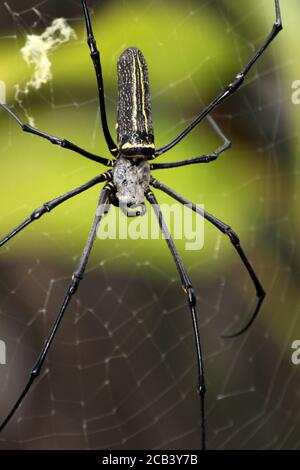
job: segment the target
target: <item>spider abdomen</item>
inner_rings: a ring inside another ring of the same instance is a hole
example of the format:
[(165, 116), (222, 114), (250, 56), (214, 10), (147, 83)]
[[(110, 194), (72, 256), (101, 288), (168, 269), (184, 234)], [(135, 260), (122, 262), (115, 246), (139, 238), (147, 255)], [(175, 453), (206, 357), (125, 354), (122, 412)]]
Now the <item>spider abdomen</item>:
[(151, 108), (150, 92), (148, 72), (147, 64), (140, 50), (136, 48), (128, 48), (123, 52), (118, 61), (118, 87), (119, 91), (118, 104), (117, 132), (118, 148), (121, 153), (127, 156), (141, 156), (152, 155), (154, 152), (154, 137)]
[(119, 156), (116, 161), (113, 168), (113, 180), (116, 190), (116, 196), (121, 204), (128, 206), (128, 207), (138, 205), (144, 203), (144, 194), (150, 182), (150, 168), (146, 158), (141, 158), (137, 159), (131, 158), (126, 158), (122, 156)]

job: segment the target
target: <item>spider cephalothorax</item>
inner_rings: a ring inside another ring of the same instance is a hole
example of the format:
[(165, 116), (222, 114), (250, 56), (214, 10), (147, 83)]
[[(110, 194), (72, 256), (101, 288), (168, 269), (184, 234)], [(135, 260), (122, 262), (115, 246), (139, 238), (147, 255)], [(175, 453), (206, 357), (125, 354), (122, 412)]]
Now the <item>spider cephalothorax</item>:
[[(228, 236), (248, 273), (254, 285), (258, 299), (255, 310), (246, 324), (236, 332), (222, 335), (228, 337), (235, 337), (247, 330), (257, 316), (263, 301), (265, 293), (259, 280), (242, 248), (238, 237), (230, 226), (211, 214), (193, 204), (162, 183), (151, 177), (150, 170), (171, 168), (215, 161), (219, 155), (230, 147), (230, 141), (226, 138), (210, 115), (211, 111), (237, 90), (252, 67), (282, 28), (279, 0), (274, 0), (275, 4), (276, 20), (271, 31), (263, 43), (229, 85), (214, 98), (178, 136), (162, 148), (155, 149), (152, 120), (148, 72), (146, 62), (141, 52), (135, 48), (129, 48), (124, 51), (118, 62), (119, 97), (118, 101), (117, 146), (112, 138), (107, 124), (100, 56), (93, 33), (86, 1), (82, 0), (87, 33), (87, 40), (96, 73), (102, 126), (105, 139), (113, 160), (90, 153), (69, 141), (43, 132), (25, 123), (5, 103), (0, 105), (25, 131), (39, 136), (55, 144), (80, 154), (89, 159), (111, 168), (90, 181), (44, 204), (36, 210), (23, 222), (0, 241), (0, 247), (31, 223), (63, 202), (101, 182), (107, 182), (100, 194), (96, 213), (84, 251), (70, 282), (67, 292), (48, 336), (32, 370), (26, 386), (0, 426), (0, 431), (5, 427), (30, 389), (33, 382), (39, 374), (51, 345), (71, 298), (76, 292), (85, 272), (89, 257), (103, 213), (108, 211), (111, 203), (120, 207), (127, 216), (132, 216), (126, 208), (142, 207), (142, 211), (137, 211), (134, 215), (143, 214), (144, 196), (154, 209), (158, 222), (176, 265), (187, 300), (192, 319), (192, 323), (195, 341), (198, 376), (198, 390), (200, 398), (201, 426), (201, 436), (202, 450), (206, 447), (205, 406), (204, 408), (205, 387), (203, 358), (196, 309), (196, 298), (191, 281), (178, 253), (155, 196), (150, 189), (149, 185), (162, 191), (199, 214), (220, 231)], [(173, 162), (148, 163), (172, 148), (206, 117), (224, 143), (212, 153)]]
[(113, 166), (113, 181), (115, 188), (115, 195), (119, 202), (120, 207), (125, 206), (132, 207), (136, 207), (139, 205), (144, 205), (145, 192), (150, 182), (150, 167), (146, 158), (127, 158), (121, 155), (120, 155), (115, 162)]

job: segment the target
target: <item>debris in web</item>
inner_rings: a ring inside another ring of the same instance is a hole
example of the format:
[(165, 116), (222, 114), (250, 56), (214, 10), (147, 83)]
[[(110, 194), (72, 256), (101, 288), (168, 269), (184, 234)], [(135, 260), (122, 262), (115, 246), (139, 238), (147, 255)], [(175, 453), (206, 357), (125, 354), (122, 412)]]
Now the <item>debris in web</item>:
[[(15, 100), (22, 106), (22, 94), (28, 94), (31, 88), (38, 90), (52, 79), (52, 65), (49, 57), (51, 52), (72, 39), (76, 39), (76, 32), (69, 26), (64, 18), (55, 18), (52, 22), (41, 35), (33, 34), (27, 35), (26, 41), (24, 46), (21, 50), (22, 57), (28, 66), (32, 67), (33, 71), (31, 76), (24, 86), (17, 84), (15, 86)], [(34, 126), (34, 120), (32, 116), (27, 116), (30, 125)]]

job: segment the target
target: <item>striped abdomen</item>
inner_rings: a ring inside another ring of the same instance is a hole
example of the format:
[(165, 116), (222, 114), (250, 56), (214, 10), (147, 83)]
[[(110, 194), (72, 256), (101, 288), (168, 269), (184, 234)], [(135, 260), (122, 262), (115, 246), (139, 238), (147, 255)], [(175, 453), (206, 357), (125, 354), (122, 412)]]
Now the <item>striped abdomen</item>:
[(154, 140), (150, 98), (149, 79), (147, 65), (142, 53), (136, 48), (128, 48), (123, 52), (118, 61), (118, 84), (119, 89), (118, 106), (117, 129), (118, 148), (121, 153), (126, 156), (150, 155), (154, 153)]

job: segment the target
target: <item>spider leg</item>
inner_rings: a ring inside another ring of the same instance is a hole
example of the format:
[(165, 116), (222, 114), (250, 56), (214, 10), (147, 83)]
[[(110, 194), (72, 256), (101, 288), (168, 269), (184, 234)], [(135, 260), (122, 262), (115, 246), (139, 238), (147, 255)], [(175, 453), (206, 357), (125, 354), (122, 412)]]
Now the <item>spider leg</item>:
[(103, 157), (93, 154), (81, 148), (69, 141), (46, 133), (37, 129), (22, 121), (9, 107), (2, 103), (0, 103), (0, 106), (19, 124), (23, 131), (36, 135), (45, 139), (49, 140), (52, 144), (62, 146), (60, 147), (65, 148), (80, 154), (89, 159), (102, 164), (111, 168), (112, 164), (112, 160), (107, 159)]
[(80, 261), (69, 285), (68, 289), (61, 306), (58, 314), (53, 324), (49, 334), (39, 355), (36, 362), (31, 370), (29, 379), (24, 389), (6, 417), (0, 425), (0, 433), (10, 420), (25, 397), (29, 391), (34, 381), (39, 375), (48, 352), (69, 303), (72, 297), (76, 292), (80, 283), (83, 278), (86, 266), (87, 266), (88, 260), (96, 235), (97, 231), (102, 215), (102, 209), (107, 200), (111, 190), (109, 183), (101, 192), (96, 213), (89, 236)]
[(224, 152), (231, 147), (231, 143), (226, 137), (221, 130), (217, 124), (211, 116), (207, 116), (207, 118), (215, 130), (222, 139), (224, 143), (220, 147), (210, 154), (207, 154), (196, 157), (174, 162), (167, 162), (150, 164), (150, 170), (163, 169), (184, 166), (192, 164), (201, 163), (208, 163), (217, 159), (220, 154)]
[(196, 298), (192, 284), (180, 258), (173, 240), (163, 218), (159, 205), (152, 191), (149, 188), (145, 193), (147, 199), (153, 208), (159, 223), (161, 229), (175, 263), (181, 279), (183, 290), (187, 294), (188, 304), (191, 312), (197, 357), (198, 375), (198, 391), (200, 396), (201, 418), (202, 450), (205, 450), (206, 446), (205, 406), (205, 393), (206, 391), (204, 373), (203, 357), (202, 353), (198, 323), (196, 309)]
[(253, 268), (243, 250), (240, 244), (239, 236), (232, 230), (232, 228), (209, 213), (181, 196), (164, 184), (152, 179), (149, 183), (154, 187), (161, 190), (176, 200), (185, 205), (187, 205), (194, 211), (203, 217), (215, 226), (220, 231), (228, 236), (231, 242), (241, 259), (256, 289), (258, 300), (255, 310), (245, 325), (239, 330), (233, 333), (227, 333), (220, 336), (226, 338), (231, 338), (239, 336), (249, 328), (257, 317), (266, 294)]
[(172, 148), (178, 143), (196, 126), (215, 108), (225, 99), (236, 91), (240, 87), (249, 71), (281, 30), (282, 30), (282, 24), (279, 0), (274, 0), (275, 3), (276, 19), (271, 31), (262, 45), (254, 54), (244, 67), (236, 76), (232, 83), (231, 83), (208, 105), (200, 113), (177, 137), (168, 144), (162, 147), (155, 152), (155, 155), (158, 156), (166, 152)]
[(82, 3), (85, 21), (87, 34), (87, 43), (90, 51), (91, 59), (92, 59), (96, 74), (98, 89), (100, 108), (102, 126), (105, 138), (110, 152), (113, 156), (117, 156), (118, 152), (118, 149), (112, 138), (108, 127), (106, 114), (104, 94), (104, 90), (102, 73), (100, 57), (99, 51), (97, 47), (92, 28), (91, 22), (87, 5), (85, 0), (82, 0)]
[(0, 240), (0, 247), (2, 246), (22, 230), (31, 223), (38, 219), (46, 213), (51, 211), (52, 209), (61, 204), (67, 200), (85, 191), (95, 185), (106, 180), (110, 179), (111, 175), (111, 171), (107, 172), (97, 176), (88, 182), (48, 202), (44, 203), (41, 207), (37, 209), (26, 219), (6, 236)]

